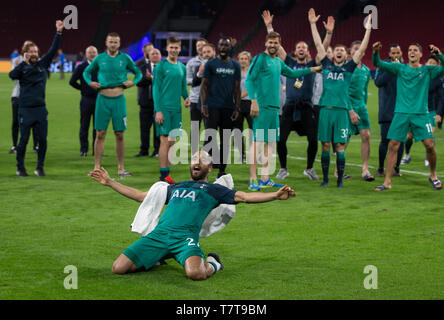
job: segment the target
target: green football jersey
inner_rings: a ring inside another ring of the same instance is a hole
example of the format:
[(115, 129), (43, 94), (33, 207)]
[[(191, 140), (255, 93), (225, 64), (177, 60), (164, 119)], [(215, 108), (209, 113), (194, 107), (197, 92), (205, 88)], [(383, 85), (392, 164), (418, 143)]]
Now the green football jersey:
[(92, 80), (92, 72), (98, 70), (98, 81), (102, 89), (123, 86), (124, 82), (128, 81), (127, 74), (128, 70), (134, 73), (135, 77), (132, 83), (136, 84), (143, 78), (140, 70), (128, 54), (120, 52), (114, 57), (109, 56), (106, 51), (97, 56), (84, 71), (83, 76), (88, 86)]
[(366, 109), (368, 97), (368, 87), (371, 77), (370, 69), (362, 63), (360, 68), (356, 67), (352, 75), (351, 83), (349, 89), (349, 93), (351, 105), (352, 108), (357, 110), (362, 109)]
[(181, 96), (185, 99), (189, 96), (188, 95), (186, 80), (186, 69), (185, 65), (178, 61), (176, 64), (171, 63), (166, 59), (158, 63), (154, 69), (153, 80), (153, 94), (154, 108), (155, 112), (164, 110), (181, 112)]
[(341, 66), (336, 65), (326, 56), (322, 61), (323, 91), (319, 103), (320, 106), (328, 107), (332, 107), (351, 110), (351, 104), (349, 94), (349, 89), (353, 73), (357, 65), (352, 59)]
[(203, 223), (206, 218), (211, 211), (220, 204), (235, 204), (234, 197), (236, 191), (223, 186), (222, 185), (205, 182), (186, 181), (177, 184), (169, 185), (167, 195), (167, 206), (156, 228), (165, 229), (169, 231), (182, 232), (187, 232), (191, 231), (199, 233)]
[(287, 66), (280, 58), (276, 57), (273, 58), (264, 52), (263, 52), (256, 56), (255, 56), (248, 71), (245, 84), (249, 97), (257, 100), (259, 107), (271, 107), (280, 108), (280, 76), (283, 75), (290, 78), (298, 78), (312, 73), (310, 68), (294, 70)]
[[(428, 113), (428, 94), (431, 81), (436, 78), (444, 75), (444, 66), (427, 66), (423, 65), (417, 68), (411, 68), (409, 64), (395, 63), (389, 63), (381, 60), (378, 52), (373, 54), (372, 59), (374, 66), (387, 71), (397, 76), (397, 89), (395, 109), (395, 113), (403, 113), (424, 114)], [(444, 55), (440, 54), (439, 58), (444, 65)]]

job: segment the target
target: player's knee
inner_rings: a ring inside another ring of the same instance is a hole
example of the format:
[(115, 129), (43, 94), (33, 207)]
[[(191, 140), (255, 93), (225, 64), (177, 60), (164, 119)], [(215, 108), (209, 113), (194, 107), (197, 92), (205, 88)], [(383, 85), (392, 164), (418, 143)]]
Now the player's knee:
[(202, 270), (187, 270), (187, 275), (191, 280), (198, 281), (206, 280), (207, 278), (206, 273)]
[(127, 273), (127, 271), (124, 265), (118, 262), (120, 261), (116, 260), (113, 264), (112, 269), (111, 268), (112, 273), (116, 274), (120, 274), (121, 275)]
[(103, 140), (104, 140), (106, 135), (106, 131), (100, 131), (102, 130), (98, 131), (97, 131), (96, 135), (96, 139)]
[(120, 132), (115, 132), (115, 135), (116, 139), (121, 140), (123, 140), (124, 136), (124, 134), (121, 130)]

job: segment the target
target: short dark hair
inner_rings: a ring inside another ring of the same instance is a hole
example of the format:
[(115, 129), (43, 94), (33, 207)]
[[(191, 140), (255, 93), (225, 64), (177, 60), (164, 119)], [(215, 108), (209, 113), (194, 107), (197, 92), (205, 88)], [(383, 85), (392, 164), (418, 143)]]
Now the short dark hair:
[(28, 52), (31, 47), (36, 47), (38, 48), (36, 44), (34, 42), (30, 42), (26, 44), (22, 49), (22, 53), (24, 53)]
[(174, 44), (178, 43), (181, 44), (181, 42), (180, 38), (179, 38), (175, 36), (171, 36), (167, 38), (167, 45), (171, 44), (175, 43)]
[(196, 44), (198, 42), (203, 42), (208, 43), (208, 40), (204, 38), (199, 38), (196, 40)]
[(396, 43), (392, 43), (391, 45), (390, 43), (389, 49), (394, 48), (395, 48), (399, 47), (400, 49), (400, 45)]
[(346, 52), (348, 50), (347, 46), (346, 46), (342, 44), (337, 44), (333, 47), (333, 51), (334, 50), (339, 47), (341, 47), (345, 49)]
[(410, 44), (409, 47), (411, 46), (415, 46), (418, 47), (421, 53), (423, 52), (422, 46), (418, 43), (416, 42), (414, 42)]
[(438, 65), (441, 65), (441, 61), (435, 56), (429, 56), (426, 61), (431, 60), (431, 59), (435, 61)]
[(279, 33), (272, 31), (274, 32), (269, 32), (266, 37), (265, 40), (266, 41), (268, 41), (270, 39), (279, 39), (279, 41), (281, 41), (281, 37)]
[(107, 34), (107, 37), (118, 37), (120, 40), (120, 37), (118, 33), (114, 32), (111, 32)]
[(215, 52), (216, 50), (216, 48), (214, 44), (207, 42), (202, 48), (207, 46), (211, 47)]
[(362, 43), (362, 41), (360, 40), (355, 40), (357, 41), (353, 41), (350, 46), (350, 48), (354, 46), (355, 45), (359, 44), (360, 46)]

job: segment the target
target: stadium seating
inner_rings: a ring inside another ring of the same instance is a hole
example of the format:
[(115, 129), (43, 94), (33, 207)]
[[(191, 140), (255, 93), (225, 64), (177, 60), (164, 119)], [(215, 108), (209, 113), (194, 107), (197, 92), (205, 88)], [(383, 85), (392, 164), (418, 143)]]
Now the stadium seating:
[(224, 11), (219, 15), (212, 28), (208, 36), (208, 40), (212, 43), (216, 44), (221, 36), (230, 36), (240, 41), (250, 30), (257, 22), (260, 17), (259, 8), (262, 3), (254, 0), (245, 0), (241, 1), (235, 0), (228, 0)]
[[(307, 16), (308, 10), (314, 7), (321, 16), (321, 20), (326, 21), (327, 15), (334, 15), (337, 9), (347, 1), (345, 0), (333, 0), (329, 1), (317, 0), (303, 0), (295, 4), (288, 14), (283, 16), (275, 16), (273, 24), (275, 31), (281, 34), (283, 46), (289, 52), (294, 49), (295, 42), (302, 40), (309, 42), (311, 42), (312, 38)], [(265, 26), (245, 48), (254, 55), (255, 55), (264, 50), (264, 40), (266, 33)], [(321, 22), (317, 24), (320, 32), (324, 30)], [(312, 54), (315, 54), (315, 50), (311, 50)], [(261, 19), (260, 14), (257, 18)]]
[(131, 1), (131, 4), (130, 8), (124, 8), (116, 9), (114, 12), (111, 23), (109, 27), (109, 32), (113, 31), (119, 33), (121, 40), (121, 46), (126, 47), (140, 40), (140, 39), (149, 29), (153, 21), (161, 6), (161, 1), (150, 1), (149, 3), (142, 1)]

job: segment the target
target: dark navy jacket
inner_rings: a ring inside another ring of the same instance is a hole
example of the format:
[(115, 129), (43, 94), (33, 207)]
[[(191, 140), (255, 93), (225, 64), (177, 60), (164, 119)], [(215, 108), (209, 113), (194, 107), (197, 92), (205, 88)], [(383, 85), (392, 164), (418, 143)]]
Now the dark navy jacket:
[[(378, 123), (391, 122), (393, 118), (396, 101), (397, 83), (397, 77), (391, 73), (378, 68), (375, 77), (374, 81), (376, 86), (378, 87), (379, 104)], [(385, 62), (391, 62), (391, 59), (386, 59)]]
[[(70, 80), (69, 84), (76, 89), (80, 90), (82, 96), (95, 99), (97, 96), (97, 91), (90, 87), (86, 82), (83, 77), (83, 73), (86, 68), (87, 68), (89, 64), (87, 60), (77, 67), (74, 71)], [(92, 74), (92, 81), (98, 82), (97, 73), (99, 72), (95, 71)], [(78, 82), (80, 79), (80, 85)]]
[(429, 89), (428, 111), (434, 111), (439, 115), (441, 115), (443, 110), (444, 98), (444, 93), (443, 82), (441, 78), (435, 78), (431, 83)]
[(10, 78), (14, 80), (19, 80), (20, 87), (19, 106), (21, 108), (28, 107), (42, 107), (46, 106), (45, 99), (45, 93), (47, 77), (47, 71), (54, 57), (59, 46), (61, 35), (57, 34), (56, 35), (50, 48), (47, 54), (42, 57), (35, 65), (30, 65), (23, 61), (9, 73)]

